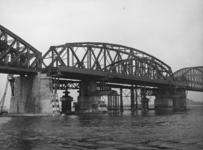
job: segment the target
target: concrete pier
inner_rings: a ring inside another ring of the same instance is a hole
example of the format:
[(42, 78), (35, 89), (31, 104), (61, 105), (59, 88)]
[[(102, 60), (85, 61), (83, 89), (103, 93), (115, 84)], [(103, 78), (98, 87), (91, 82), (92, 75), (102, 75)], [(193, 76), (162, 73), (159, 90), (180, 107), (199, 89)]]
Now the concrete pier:
[(20, 114), (52, 114), (52, 93), (53, 89), (52, 78), (48, 77), (44, 74), (40, 74), (36, 75), (32, 75), (25, 77), (16, 77), (14, 87), (14, 96), (11, 97), (10, 109), (9, 113)]
[(163, 109), (180, 110), (185, 110), (186, 108), (186, 97), (185, 90), (181, 90), (183, 91), (178, 91), (171, 93), (168, 91), (164, 91), (164, 92), (162, 91), (158, 92), (155, 99), (155, 109)]
[(186, 110), (187, 109), (186, 102), (186, 98), (182, 97), (177, 97), (179, 98), (174, 98), (173, 102), (173, 106), (174, 110)]
[[(80, 109), (80, 110), (84, 111), (82, 110), (87, 110), (92, 108), (94, 106), (92, 105), (99, 104), (97, 103), (101, 100), (101, 96), (97, 96), (96, 90), (97, 90), (96, 82), (92, 81), (90, 82), (86, 82), (82, 81), (80, 87), (79, 95), (78, 98), (78, 102)], [(90, 94), (87, 93), (90, 92)]]
[(112, 93), (108, 95), (108, 110), (111, 111), (115, 111), (115, 112), (120, 110), (121, 106), (120, 108), (120, 101), (119, 97), (120, 97), (117, 92), (118, 91), (112, 91)]
[[(96, 107), (101, 101), (101, 96), (107, 96), (113, 93), (114, 93), (114, 91), (109, 89), (101, 88), (104, 90), (98, 89), (96, 81), (82, 81), (80, 84), (80, 88), (79, 92), (78, 101), (75, 105), (77, 108), (77, 110), (84, 111), (91, 109), (93, 109), (97, 110), (97, 107)], [(116, 104), (117, 106), (117, 103)]]
[(155, 109), (173, 109), (173, 99), (169, 98), (166, 96), (157, 96), (155, 100), (155, 104), (153, 105), (155, 105)]
[(142, 107), (141, 106), (142, 110), (146, 111), (149, 110), (149, 100), (146, 96), (142, 98), (141, 101), (141, 105)]
[(123, 106), (123, 92), (121, 87), (120, 90), (120, 111), (123, 112), (124, 111)]

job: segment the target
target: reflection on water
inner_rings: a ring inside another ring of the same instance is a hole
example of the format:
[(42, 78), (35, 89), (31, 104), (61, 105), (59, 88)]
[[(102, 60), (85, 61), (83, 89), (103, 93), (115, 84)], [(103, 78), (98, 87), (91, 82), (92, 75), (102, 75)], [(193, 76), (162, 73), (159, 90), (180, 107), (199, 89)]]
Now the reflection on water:
[(132, 113), (130, 111), (126, 111), (122, 114), (108, 113), (110, 114), (75, 115), (55, 117), (14, 117), (10, 118), (6, 117), (0, 117), (0, 150), (30, 150), (28, 149), (36, 150), (40, 149), (45, 150), (59, 150), (72, 149), (76, 150), (95, 149), (121, 149), (119, 150), (133, 149), (203, 149), (203, 107), (183, 112), (158, 112), (152, 111), (144, 112), (140, 111)]

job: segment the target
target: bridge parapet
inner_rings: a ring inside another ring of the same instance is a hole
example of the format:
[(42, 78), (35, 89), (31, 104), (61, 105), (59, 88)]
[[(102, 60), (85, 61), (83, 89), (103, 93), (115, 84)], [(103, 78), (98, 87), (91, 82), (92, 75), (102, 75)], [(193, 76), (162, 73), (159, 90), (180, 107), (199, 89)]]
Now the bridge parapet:
[(43, 68), (64, 66), (69, 67), (83, 69), (105, 72), (115, 74), (129, 75), (131, 76), (142, 77), (150, 79), (163, 80), (170, 80), (174, 81), (173, 74), (170, 67), (166, 64), (160, 60), (146, 53), (136, 49), (120, 45), (105, 43), (99, 43), (88, 42), (84, 43), (67, 43), (63, 45), (55, 46), (51, 46), (49, 50), (45, 54), (43, 57), (43, 63), (42, 61)]
[[(181, 87), (188, 90), (195, 91), (203, 91), (203, 66), (198, 66), (196, 67), (192, 67), (184, 68), (179, 70), (174, 73), (175, 80), (180, 84), (183, 84), (182, 85), (182, 86), (180, 85), (180, 87)], [(184, 85), (186, 86), (183, 86)]]
[(25, 41), (7, 29), (0, 25), (0, 70), (2, 73), (25, 74), (30, 74), (37, 73), (39, 68), (40, 70), (41, 68), (41, 53)]

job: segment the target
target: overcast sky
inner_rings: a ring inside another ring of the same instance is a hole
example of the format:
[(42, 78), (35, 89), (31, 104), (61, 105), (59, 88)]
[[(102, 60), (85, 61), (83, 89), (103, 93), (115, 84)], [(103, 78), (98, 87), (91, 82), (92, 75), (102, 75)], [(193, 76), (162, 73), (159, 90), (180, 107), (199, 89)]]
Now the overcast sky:
[[(186, 67), (199, 66), (203, 66), (203, 0), (0, 0), (0, 24), (16, 34), (44, 54), (52, 45), (59, 45), (71, 42), (104, 42), (124, 45), (138, 49), (154, 56), (163, 61), (170, 66), (174, 72), (179, 69)], [(203, 93), (192, 93), (190, 92), (188, 97), (195, 100), (203, 100)]]

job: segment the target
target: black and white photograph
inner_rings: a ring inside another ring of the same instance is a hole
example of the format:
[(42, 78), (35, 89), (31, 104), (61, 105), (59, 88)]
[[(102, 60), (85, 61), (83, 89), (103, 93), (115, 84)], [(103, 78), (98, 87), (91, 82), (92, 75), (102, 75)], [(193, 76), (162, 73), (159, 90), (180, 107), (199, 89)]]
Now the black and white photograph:
[(203, 0), (0, 0), (0, 150), (163, 150), (203, 150)]

